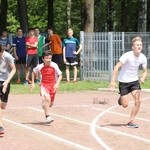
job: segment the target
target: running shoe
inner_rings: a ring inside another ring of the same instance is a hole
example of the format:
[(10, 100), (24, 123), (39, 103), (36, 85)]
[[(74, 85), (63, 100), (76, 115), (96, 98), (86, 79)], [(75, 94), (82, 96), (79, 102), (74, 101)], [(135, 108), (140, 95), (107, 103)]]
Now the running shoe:
[(47, 118), (46, 116), (45, 123), (48, 124), (49, 124), (53, 122), (54, 121), (49, 115)]
[(23, 84), (26, 85), (28, 85), (28, 80), (25, 80)]
[(4, 128), (2, 127), (0, 127), (0, 135), (4, 134)]
[(138, 125), (131, 122), (129, 122), (126, 126), (129, 128), (138, 128)]
[(20, 83), (20, 79), (19, 78), (16, 82), (18, 85)]

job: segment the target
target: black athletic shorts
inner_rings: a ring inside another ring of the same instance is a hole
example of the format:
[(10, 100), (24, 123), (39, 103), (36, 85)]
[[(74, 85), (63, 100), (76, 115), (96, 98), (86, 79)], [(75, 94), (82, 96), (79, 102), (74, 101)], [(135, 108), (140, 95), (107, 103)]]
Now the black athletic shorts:
[(74, 58), (66, 58), (66, 62), (67, 60), (66, 65), (67, 66), (77, 66), (78, 64), (78, 58), (76, 57)]
[(53, 54), (52, 57), (52, 61), (59, 65), (62, 65), (63, 61), (63, 55), (61, 54)]
[(141, 90), (141, 87), (139, 81), (132, 81), (134, 82), (125, 83), (119, 82), (119, 94), (122, 96), (126, 95), (131, 92), (135, 90)]
[(14, 61), (16, 62), (14, 63), (19, 64), (26, 64), (26, 58), (24, 57), (25, 58), (19, 57), (19, 59)]
[(10, 92), (10, 83), (9, 83), (7, 88), (6, 93), (4, 93), (2, 92), (3, 86), (4, 81), (0, 81), (0, 97), (1, 101), (7, 103), (8, 101), (8, 96)]

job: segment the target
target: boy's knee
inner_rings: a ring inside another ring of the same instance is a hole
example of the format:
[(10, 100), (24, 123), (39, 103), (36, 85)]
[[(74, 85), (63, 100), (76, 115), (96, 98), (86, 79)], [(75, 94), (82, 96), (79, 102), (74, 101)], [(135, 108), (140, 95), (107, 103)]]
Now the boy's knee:
[(2, 105), (1, 104), (1, 109), (5, 109), (7, 107)]
[(128, 107), (128, 103), (125, 103), (121, 105), (125, 108)]
[(128, 102), (126, 101), (122, 101), (122, 105), (124, 108), (128, 107)]

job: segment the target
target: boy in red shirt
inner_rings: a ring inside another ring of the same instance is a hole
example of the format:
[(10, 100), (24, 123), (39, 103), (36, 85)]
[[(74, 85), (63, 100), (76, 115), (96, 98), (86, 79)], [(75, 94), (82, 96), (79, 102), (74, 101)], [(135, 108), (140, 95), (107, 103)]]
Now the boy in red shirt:
[(29, 30), (29, 34), (27, 38), (26, 39), (26, 54), (27, 52), (26, 61), (26, 72), (24, 85), (25, 85), (31, 82), (29, 79), (30, 69), (31, 69), (37, 66), (38, 62), (38, 50), (37, 52), (38, 39), (34, 34), (34, 28), (30, 28)]
[(34, 84), (34, 79), (36, 74), (39, 73), (41, 74), (41, 85), (40, 83), (41, 96), (45, 97), (44, 98), (43, 103), (43, 108), (45, 112), (45, 115), (46, 119), (45, 123), (50, 123), (55, 120), (50, 117), (49, 112), (50, 107), (52, 107), (54, 100), (56, 92), (57, 89), (62, 78), (62, 73), (59, 68), (57, 64), (51, 61), (52, 57), (52, 53), (48, 51), (44, 51), (46, 52), (43, 52), (42, 60), (43, 58), (43, 63), (38, 65), (38, 66), (33, 69), (32, 77), (32, 81), (31, 90), (33, 89), (35, 85)]

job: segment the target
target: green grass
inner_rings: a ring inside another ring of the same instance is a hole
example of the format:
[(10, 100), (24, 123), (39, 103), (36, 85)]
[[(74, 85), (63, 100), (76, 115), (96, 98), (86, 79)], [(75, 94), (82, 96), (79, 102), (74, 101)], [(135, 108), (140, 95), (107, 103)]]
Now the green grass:
[[(68, 91), (72, 92), (79, 91), (96, 90), (99, 88), (104, 88), (108, 87), (108, 82), (100, 82), (84, 81), (79, 81), (76, 83), (70, 82), (69, 84), (64, 81), (63, 80), (60, 84), (59, 89), (59, 91)], [(39, 85), (37, 84), (35, 84), (35, 88), (34, 91), (30, 92), (29, 89), (30, 89), (30, 85), (16, 84), (14, 83), (16, 82), (12, 82), (11, 85), (11, 93), (16, 94), (26, 94), (31, 93), (29, 94), (33, 93), (31, 94), (39, 93), (40, 91)]]
[[(65, 81), (65, 69), (64, 65), (61, 69), (63, 73), (63, 81), (61, 82), (59, 87), (59, 91), (66, 91), (71, 92), (82, 91), (93, 90), (97, 90), (99, 88), (107, 88), (109, 84), (109, 82), (107, 81), (79, 81), (76, 83), (70, 82), (72, 83), (67, 84)], [(16, 76), (15, 76), (11, 83), (11, 93), (16, 94), (26, 94), (30, 93), (31, 94), (40, 93), (40, 89), (38, 84), (36, 84), (34, 91), (30, 92), (29, 91), (30, 85), (26, 85), (26, 86), (22, 84), (17, 84), (15, 83), (16, 79)], [(150, 78), (148, 75), (147, 79), (144, 84), (141, 85), (142, 88), (146, 89), (150, 89)], [(71, 68), (70, 72), (70, 76), (73, 77), (73, 71)], [(78, 78), (79, 76), (79, 67), (78, 69)]]
[[(69, 83), (69, 84), (64, 81), (63, 80), (60, 84), (59, 89), (59, 91), (65, 92), (64, 91), (72, 92), (81, 91), (94, 90), (98, 90), (98, 88), (107, 88), (109, 84), (109, 82), (105, 81), (104, 82), (100, 81), (79, 81), (76, 83), (72, 83), (74, 82)], [(29, 93), (30, 85), (16, 84), (14, 83), (16, 82), (12, 82), (11, 87), (11, 93), (16, 94), (36, 94), (40, 92), (40, 89), (38, 84), (35, 84), (35, 87), (34, 91), (30, 92)], [(141, 85), (142, 89), (144, 88), (145, 89), (150, 89), (150, 80), (146, 80), (145, 83), (146, 84)]]

